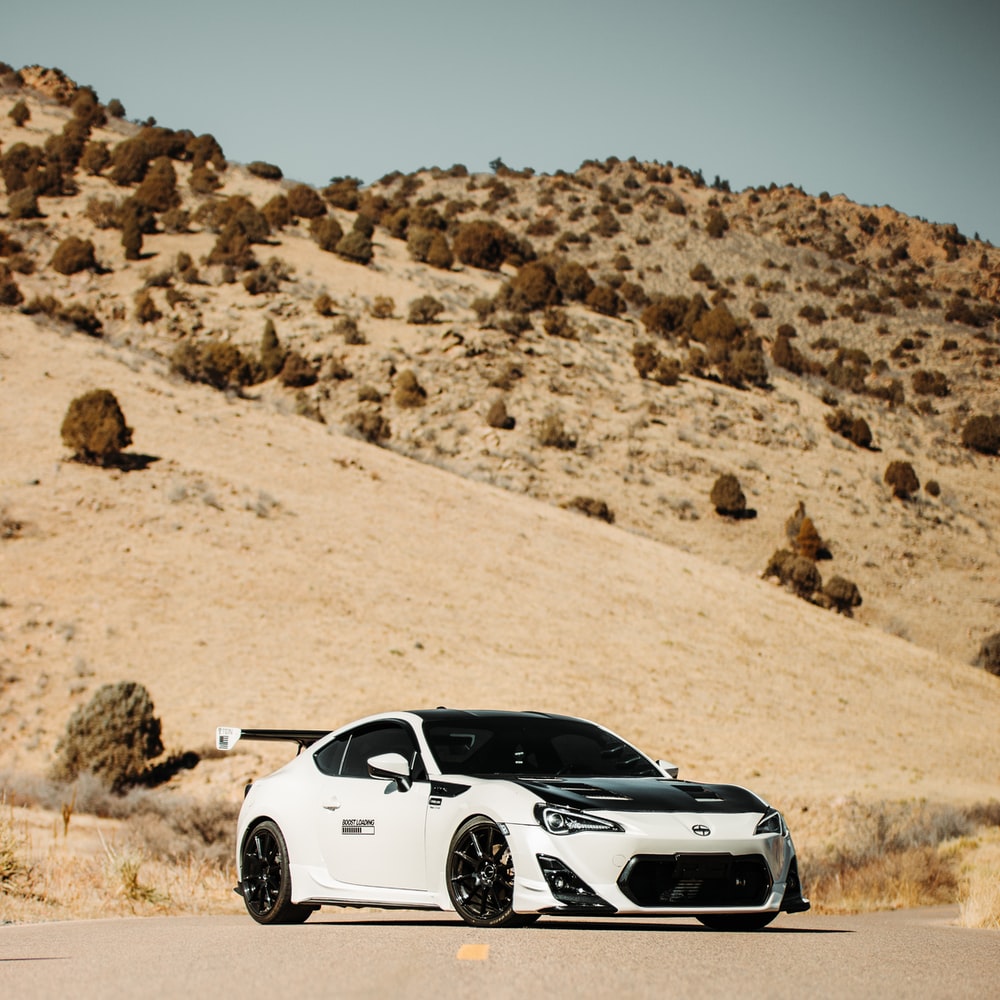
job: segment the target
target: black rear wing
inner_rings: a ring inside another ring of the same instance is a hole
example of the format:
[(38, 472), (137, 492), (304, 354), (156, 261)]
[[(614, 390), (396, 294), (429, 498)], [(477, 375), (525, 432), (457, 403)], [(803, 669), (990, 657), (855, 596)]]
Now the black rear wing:
[(229, 751), (242, 739), (265, 741), (276, 741), (293, 742), (297, 744), (300, 752), (328, 734), (330, 730), (291, 730), (269, 729), (244, 729), (236, 727), (219, 727), (216, 731), (216, 748), (223, 751)]

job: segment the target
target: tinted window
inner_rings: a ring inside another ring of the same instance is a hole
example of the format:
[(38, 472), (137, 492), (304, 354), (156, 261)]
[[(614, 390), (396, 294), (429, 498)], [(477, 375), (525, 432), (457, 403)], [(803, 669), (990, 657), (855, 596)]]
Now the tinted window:
[(507, 716), (478, 716), (455, 722), (425, 721), (423, 727), (430, 749), (443, 772), (483, 776), (506, 774), (542, 776), (590, 776), (594, 777), (659, 776), (657, 769), (633, 747), (592, 724), (572, 719), (511, 715)]
[(370, 757), (386, 753), (400, 753), (410, 765), (414, 779), (419, 780), (424, 777), (423, 769), (414, 737), (407, 727), (402, 724), (393, 724), (389, 723), (364, 727), (349, 734), (349, 741), (340, 771), (341, 776), (358, 777), (368, 777), (367, 761)]
[(328, 743), (314, 754), (314, 761), (321, 772), (328, 775), (335, 776), (340, 774), (341, 766), (348, 739), (346, 735), (337, 738)]

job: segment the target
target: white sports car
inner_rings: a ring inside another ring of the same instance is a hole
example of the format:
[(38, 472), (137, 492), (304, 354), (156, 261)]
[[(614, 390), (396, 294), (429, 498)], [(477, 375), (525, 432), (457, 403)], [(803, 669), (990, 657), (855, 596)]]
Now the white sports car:
[(440, 709), (374, 715), (331, 732), (218, 728), (217, 746), (228, 751), (241, 739), (288, 740), (299, 744), (299, 756), (274, 773), (248, 785), (237, 828), (238, 891), (253, 919), (265, 924), (301, 922), (322, 905), (453, 909), (470, 925), (487, 927), (529, 923), (540, 915), (690, 916), (717, 930), (756, 930), (769, 924), (781, 911), (806, 911), (792, 839), (780, 813), (745, 788), (677, 780), (677, 767), (652, 760), (607, 729), (582, 719), (532, 712), (464, 711)]

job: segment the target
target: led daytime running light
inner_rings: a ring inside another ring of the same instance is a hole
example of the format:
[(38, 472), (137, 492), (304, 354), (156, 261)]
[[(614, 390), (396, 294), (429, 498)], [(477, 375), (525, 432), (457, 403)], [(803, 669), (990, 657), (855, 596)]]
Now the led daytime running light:
[(536, 819), (547, 832), (557, 835), (567, 835), (582, 832), (623, 832), (623, 828), (618, 824), (610, 820), (569, 809), (542, 804), (538, 804), (535, 809)]

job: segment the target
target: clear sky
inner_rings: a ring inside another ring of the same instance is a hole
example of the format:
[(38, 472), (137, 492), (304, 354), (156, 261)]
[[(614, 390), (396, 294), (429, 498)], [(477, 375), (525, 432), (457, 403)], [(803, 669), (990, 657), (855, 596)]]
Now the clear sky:
[(675, 162), (729, 180), (734, 189), (773, 182), (798, 184), (810, 193), (842, 193), (863, 204), (882, 204), (1000, 242), (1000, 0), (500, 0), (239, 0), (0, 0), (0, 61), (55, 66), (96, 89), (102, 101), (118, 96), (131, 119), (154, 116), (161, 125), (214, 133), (230, 159), (274, 161), (290, 177), (319, 185), (343, 174), (371, 182), (390, 171), (462, 163), (477, 172), (499, 155), (510, 167), (573, 171), (584, 159), (614, 156)]

